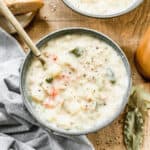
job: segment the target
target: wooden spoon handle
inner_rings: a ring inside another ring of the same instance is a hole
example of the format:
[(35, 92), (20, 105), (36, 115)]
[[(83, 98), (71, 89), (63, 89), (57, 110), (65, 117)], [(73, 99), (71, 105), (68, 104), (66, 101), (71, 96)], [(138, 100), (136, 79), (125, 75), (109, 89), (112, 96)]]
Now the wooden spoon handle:
[(3, 0), (0, 0), (0, 9), (1, 13), (5, 16), (8, 21), (10, 21), (10, 22), (14, 27), (18, 33), (24, 40), (25, 42), (31, 50), (36, 57), (40, 57), (41, 55), (40, 51), (38, 49), (27, 34), (23, 28), (14, 16), (7, 6), (4, 2)]

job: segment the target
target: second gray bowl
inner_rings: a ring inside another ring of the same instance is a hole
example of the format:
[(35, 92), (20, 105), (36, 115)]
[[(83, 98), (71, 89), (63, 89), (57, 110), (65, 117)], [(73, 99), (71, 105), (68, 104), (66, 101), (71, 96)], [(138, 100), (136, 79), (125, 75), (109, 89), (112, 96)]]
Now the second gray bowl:
[(109, 15), (104, 15), (96, 14), (88, 13), (84, 11), (79, 10), (79, 9), (74, 7), (70, 2), (67, 1), (69, 0), (63, 0), (64, 3), (70, 8), (76, 12), (82, 15), (84, 15), (89, 17), (100, 18), (110, 18), (120, 16), (129, 12), (133, 10), (139, 6), (143, 1), (144, 0), (135, 0), (131, 6), (126, 9), (119, 12), (114, 13)]

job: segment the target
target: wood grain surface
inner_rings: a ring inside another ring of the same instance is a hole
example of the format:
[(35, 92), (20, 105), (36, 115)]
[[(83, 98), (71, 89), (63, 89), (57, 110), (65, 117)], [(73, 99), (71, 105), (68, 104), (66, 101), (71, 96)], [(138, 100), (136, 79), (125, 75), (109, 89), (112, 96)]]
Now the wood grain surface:
[[(104, 33), (109, 36), (119, 44), (124, 51), (128, 58), (132, 69), (132, 74), (133, 84), (136, 85), (142, 84), (146, 90), (147, 89), (150, 93), (150, 82), (145, 82), (142, 78), (138, 73), (135, 67), (134, 60), (134, 54), (136, 50), (142, 36), (145, 31), (150, 24), (150, 0), (144, 0), (143, 4), (133, 11), (125, 15), (119, 17), (108, 19), (98, 19), (86, 17), (78, 14), (74, 12), (67, 7), (63, 4), (62, 0), (45, 0), (45, 5), (27, 29), (26, 29), (28, 33), (33, 40), (35, 42), (45, 35), (55, 30), (67, 27), (84, 27), (91, 28)], [(126, 150), (123, 142), (123, 134), (122, 136), (123, 128), (123, 124), (124, 112), (114, 122), (105, 128), (95, 133), (88, 135), (89, 139), (93, 144), (96, 150)], [(146, 120), (145, 131), (145, 136), (142, 150), (150, 150), (150, 117)], [(15, 35), (26, 51), (27, 51), (27, 47), (19, 37)]]

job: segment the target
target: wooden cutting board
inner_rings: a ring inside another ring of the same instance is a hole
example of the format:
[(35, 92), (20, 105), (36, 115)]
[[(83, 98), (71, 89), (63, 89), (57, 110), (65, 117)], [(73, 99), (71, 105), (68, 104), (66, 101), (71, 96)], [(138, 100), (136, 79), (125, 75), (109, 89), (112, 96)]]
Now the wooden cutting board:
[[(30, 36), (35, 42), (45, 35), (53, 31), (66, 27), (73, 27), (75, 26), (91, 28), (99, 31), (104, 33), (109, 36), (117, 42), (121, 47), (124, 51), (128, 58), (132, 69), (132, 74), (133, 84), (135, 85), (142, 84), (150, 93), (150, 82), (144, 81), (138, 73), (135, 67), (134, 60), (134, 54), (136, 50), (142, 35), (150, 24), (150, 0), (144, 0), (143, 4), (139, 7), (133, 11), (125, 15), (119, 17), (108, 19), (96, 19), (83, 16), (76, 13), (71, 10), (63, 4), (62, 0), (45, 0), (45, 5), (27, 29), (26, 29)], [(98, 132), (88, 135), (89, 138), (93, 144), (96, 150), (125, 150), (125, 147), (123, 143), (123, 134), (122, 136), (123, 121), (124, 113), (110, 125)], [(147, 120), (145, 127), (145, 138), (142, 150), (150, 150), (150, 116)], [(16, 35), (15, 35), (22, 45), (26, 51), (27, 49), (22, 40)]]

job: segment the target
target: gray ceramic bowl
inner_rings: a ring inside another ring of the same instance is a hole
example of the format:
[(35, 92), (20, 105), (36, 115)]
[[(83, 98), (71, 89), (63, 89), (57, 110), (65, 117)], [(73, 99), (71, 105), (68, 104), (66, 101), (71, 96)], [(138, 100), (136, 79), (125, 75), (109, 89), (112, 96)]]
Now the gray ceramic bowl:
[(68, 7), (77, 12), (80, 14), (90, 17), (99, 18), (110, 18), (120, 16), (129, 12), (133, 10), (139, 6), (143, 1), (144, 0), (135, 0), (135, 2), (128, 8), (124, 10), (113, 14), (107, 15), (95, 15), (91, 13), (87, 13), (78, 9), (79, 8), (75, 8), (72, 4), (67, 1), (69, 0), (63, 0), (63, 1)]
[(27, 71), (30, 65), (31, 59), (32, 61), (33, 54), (30, 52), (27, 56), (23, 64), (20, 78), (20, 82), (21, 94), (22, 94), (25, 105), (31, 114), (39, 123), (42, 127), (50, 131), (67, 135), (81, 135), (86, 134), (97, 131), (98, 130), (106, 126), (112, 122), (115, 118), (119, 116), (119, 114), (123, 111), (126, 104), (127, 103), (130, 92), (131, 82), (131, 73), (130, 66), (127, 59), (125, 55), (121, 49), (115, 42), (105, 35), (96, 31), (90, 29), (82, 28), (66, 28), (68, 29), (63, 29), (49, 34), (49, 35), (46, 36), (37, 43), (37, 47), (39, 48), (43, 46), (50, 40), (66, 34), (81, 33), (83, 33), (94, 36), (104, 41), (108, 44), (113, 47), (120, 57), (121, 57), (124, 64), (127, 72), (128, 74), (128, 87), (124, 96), (124, 98), (122, 104), (122, 105), (114, 115), (112, 118), (108, 118), (108, 119), (103, 125), (97, 126), (88, 130), (75, 132), (71, 131), (67, 131), (59, 128), (54, 127), (50, 125), (48, 126), (43, 122), (39, 118), (35, 111), (30, 102), (30, 96), (28, 96), (27, 92), (26, 83), (25, 83)]

